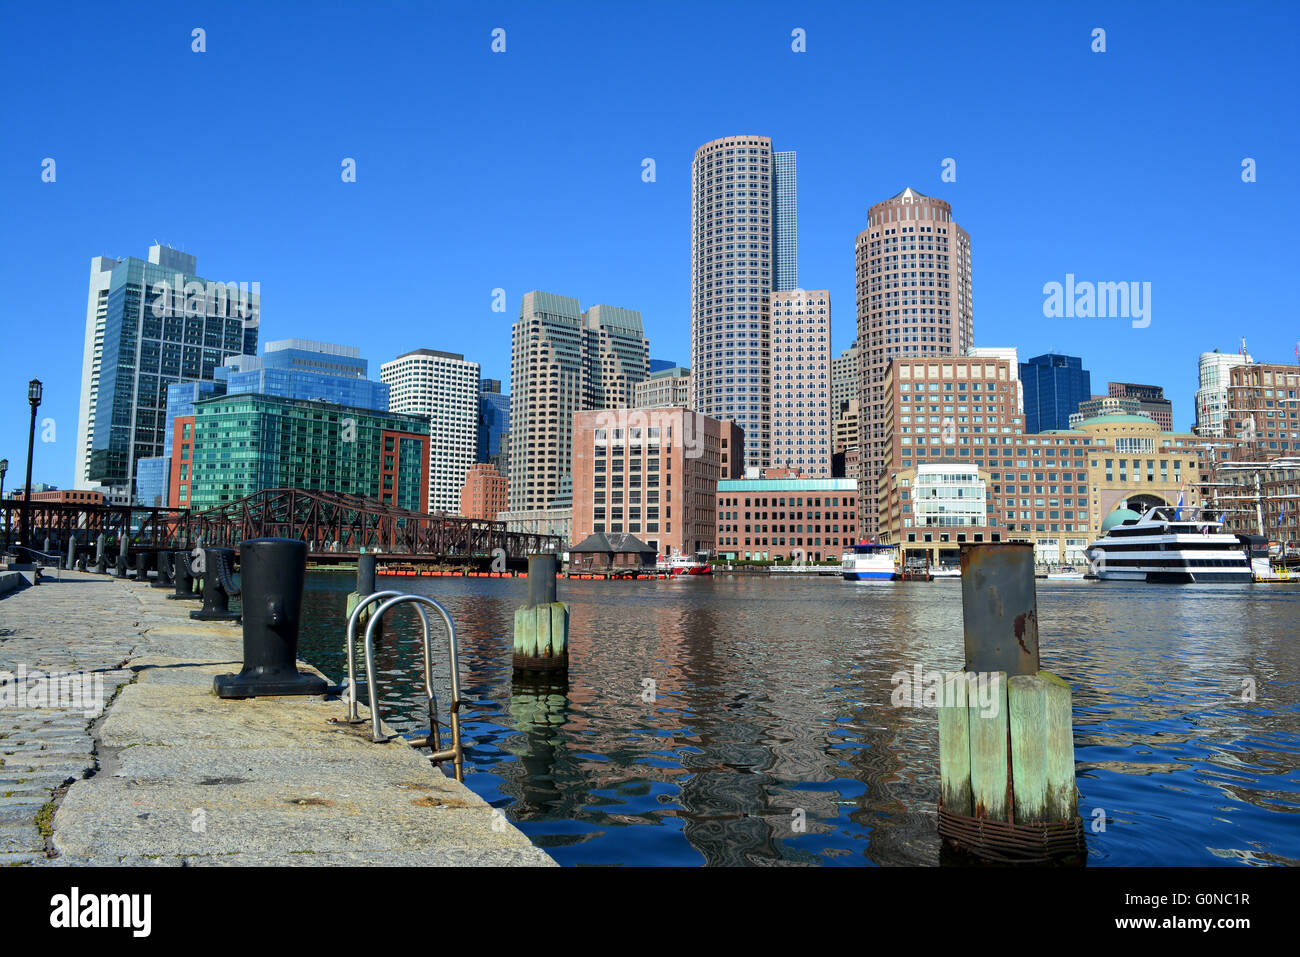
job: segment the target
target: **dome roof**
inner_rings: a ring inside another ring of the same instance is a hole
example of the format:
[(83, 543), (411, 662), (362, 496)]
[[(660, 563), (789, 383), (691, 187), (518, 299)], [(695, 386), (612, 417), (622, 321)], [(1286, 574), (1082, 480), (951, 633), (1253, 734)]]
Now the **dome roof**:
[(1111, 512), (1103, 521), (1101, 528), (1103, 534), (1107, 533), (1114, 527), (1130, 520), (1137, 521), (1141, 516), (1136, 512), (1130, 509), (1122, 508)]
[(1084, 419), (1077, 423), (1077, 426), (1122, 423), (1140, 423), (1155, 426), (1154, 420), (1148, 417), (1124, 413), (1112, 413), (1099, 415)]

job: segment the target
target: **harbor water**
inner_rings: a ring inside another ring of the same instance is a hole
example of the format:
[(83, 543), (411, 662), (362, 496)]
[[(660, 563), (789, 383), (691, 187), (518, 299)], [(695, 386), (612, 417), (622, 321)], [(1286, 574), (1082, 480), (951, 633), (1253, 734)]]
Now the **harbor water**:
[[(934, 709), (893, 705), (897, 675), (962, 668), (961, 582), (847, 583), (836, 578), (719, 576), (645, 581), (559, 581), (559, 598), (572, 609), (568, 682), (511, 675), (513, 611), (527, 600), (527, 579), (381, 577), (379, 586), (428, 594), (445, 604), (457, 624), (461, 648), (467, 783), (563, 865), (935, 865), (942, 862), (936, 827), (938, 736)], [(1084, 581), (1038, 581), (1042, 666), (1066, 678), (1073, 690), (1075, 756), (1090, 865), (1300, 864), (1300, 585), (1155, 585)], [(409, 608), (392, 617), (376, 655), (383, 718), (401, 731), (427, 729), (418, 620)], [(340, 572), (309, 574), (300, 655), (336, 679), (345, 673), (344, 607), (355, 578)], [(445, 701), (446, 648), (434, 619), (435, 649)]]

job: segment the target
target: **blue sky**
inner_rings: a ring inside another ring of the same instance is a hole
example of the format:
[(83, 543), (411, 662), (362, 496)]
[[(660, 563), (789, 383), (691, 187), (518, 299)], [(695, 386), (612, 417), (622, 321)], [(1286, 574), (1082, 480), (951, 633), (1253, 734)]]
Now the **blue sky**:
[[(836, 352), (854, 339), (854, 242), (870, 205), (908, 186), (947, 199), (972, 238), (976, 344), (1019, 346), (1022, 358), (1053, 350), (1082, 355), (1099, 393), (1109, 379), (1161, 383), (1174, 403), (1176, 428), (1190, 428), (1199, 352), (1236, 350), (1242, 336), (1258, 360), (1295, 361), (1297, 244), (1297, 8), (1296, 4), (648, 3), (531, 2), (517, 4), (421, 3), (6, 4), (0, 8), (0, 199), (6, 376), (0, 384), (0, 455), (11, 459), (7, 487), (21, 481), (27, 435), (25, 381), (42, 378), (55, 441), (37, 444), (34, 480), (71, 486), (90, 257), (144, 255), (155, 240), (195, 253), (203, 277), (262, 284), (262, 340), (305, 337), (359, 345), (372, 367), (414, 347), (455, 350), (481, 362), (485, 377), (509, 379), (509, 332), (523, 292), (536, 288), (641, 310), (654, 356), (689, 362), (689, 166), (696, 146), (719, 136), (754, 132), (799, 153), (800, 285), (831, 290)], [(1045, 319), (1043, 285), (1069, 273), (1081, 280), (1151, 282), (1152, 324), (1143, 330), (1124, 319)], [(344, 157), (357, 160), (357, 183), (340, 181)], [(1257, 183), (1242, 183), (1243, 158), (1257, 161)], [(506, 289), (507, 313), (492, 312), (492, 289)], [(957, 182), (940, 182), (943, 159), (956, 160)], [(191, 52), (193, 28), (206, 30), (206, 53)], [(56, 182), (41, 182), (43, 158), (56, 160)], [(489, 49), (496, 27), (506, 29), (506, 53)], [(807, 52), (791, 51), (793, 29), (806, 30)], [(643, 158), (655, 159), (656, 182), (641, 181)], [(1091, 52), (1096, 27), (1106, 29), (1106, 53)]]

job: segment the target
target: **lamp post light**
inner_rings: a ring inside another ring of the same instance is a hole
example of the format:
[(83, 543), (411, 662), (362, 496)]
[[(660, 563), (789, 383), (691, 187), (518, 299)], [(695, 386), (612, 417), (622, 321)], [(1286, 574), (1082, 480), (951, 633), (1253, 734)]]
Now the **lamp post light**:
[[(9, 463), (7, 457), (0, 460), (0, 507), (3, 507), (3, 494), (5, 477)], [(9, 542), (9, 512), (6, 508), (5, 513), (4, 542), (3, 547), (7, 552)]]
[(28, 397), (31, 408), (28, 454), (26, 473), (26, 486), (24, 492), (24, 499), (22, 529), (22, 545), (31, 548), (30, 507), (30, 497), (31, 493), (35, 424), (36, 426), (36, 414), (42, 398), (42, 384), (39, 379), (34, 379), (29, 382)]

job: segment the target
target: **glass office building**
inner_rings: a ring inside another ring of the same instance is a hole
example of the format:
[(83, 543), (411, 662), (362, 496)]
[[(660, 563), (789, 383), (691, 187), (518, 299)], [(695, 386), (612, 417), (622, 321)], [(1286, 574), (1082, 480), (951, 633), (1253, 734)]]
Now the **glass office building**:
[(501, 393), (501, 380), (481, 379), (480, 384), (476, 462), (481, 463), (493, 462), (494, 458), (509, 450), (502, 448), (502, 438), (509, 434), (510, 410), (510, 395)]
[(349, 406), (377, 411), (389, 411), (389, 384), (367, 379), (368, 363), (361, 357), (359, 348), (294, 338), (267, 343), (261, 357), (241, 357), (233, 366), (217, 370), (216, 377), (225, 381), (227, 394), (253, 393)]
[(74, 481), (78, 488), (101, 487), (111, 498), (133, 500), (137, 461), (163, 455), (167, 386), (180, 382), (212, 379), (216, 369), (232, 356), (255, 353), (260, 306), (259, 283), (215, 283), (196, 276), (196, 257), (157, 244), (150, 248), (148, 259), (95, 257), (91, 265)]
[(192, 472), (173, 477), (177, 501), (199, 511), (269, 489), (286, 488), (342, 492), (415, 511), (425, 512), (429, 448), (428, 420), (423, 417), (242, 392), (196, 401), (193, 427)]
[(1091, 399), (1090, 373), (1082, 367), (1082, 358), (1052, 353), (1047, 353), (1018, 364), (1023, 390), (1026, 433), (1070, 429), (1069, 416), (1077, 411), (1080, 402)]

